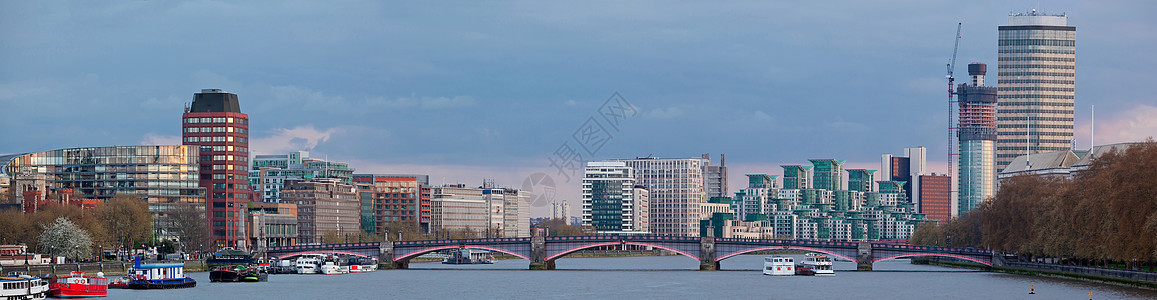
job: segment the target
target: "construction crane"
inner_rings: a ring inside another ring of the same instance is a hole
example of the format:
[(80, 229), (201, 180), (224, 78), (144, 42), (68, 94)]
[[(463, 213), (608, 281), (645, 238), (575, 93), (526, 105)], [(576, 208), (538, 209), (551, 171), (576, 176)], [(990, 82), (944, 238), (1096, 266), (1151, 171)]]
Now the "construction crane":
[[(954, 176), (953, 171), (953, 156), (958, 154), (954, 154), (954, 131), (956, 127), (954, 123), (956, 101), (954, 99), (954, 79), (953, 75), (961, 34), (962, 22), (959, 22), (957, 28), (952, 56), (947, 66), (947, 73), (946, 77), (948, 82), (948, 104), (949, 108), (948, 113), (948, 140), (947, 147), (948, 157), (947, 176)], [(956, 192), (950, 188), (950, 193)]]

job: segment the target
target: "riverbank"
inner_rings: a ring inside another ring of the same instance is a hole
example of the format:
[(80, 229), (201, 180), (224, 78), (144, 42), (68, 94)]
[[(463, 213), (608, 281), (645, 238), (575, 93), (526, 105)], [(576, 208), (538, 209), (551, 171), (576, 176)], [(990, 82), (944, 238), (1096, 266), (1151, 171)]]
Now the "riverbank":
[[(33, 265), (7, 266), (3, 267), (4, 273), (15, 271), (36, 275), (51, 274), (62, 276), (77, 271), (89, 273), (94, 275), (99, 272), (103, 273), (107, 276), (116, 276), (125, 275), (128, 269), (133, 266), (133, 262), (91, 262), (89, 263), (84, 263)], [(175, 261), (145, 262), (146, 263), (185, 263), (184, 272), (204, 272), (208, 270), (203, 260), (189, 260), (187, 261)]]
[[(1151, 290), (1157, 290), (1157, 280), (1142, 280), (1123, 277), (1136, 277), (1135, 272), (1112, 269), (1108, 269), (1060, 265), (1050, 266), (1049, 270), (1042, 266), (1036, 266), (1036, 264), (1014, 263), (1005, 263), (1005, 266), (995, 266), (991, 267), (975, 264), (954, 262), (943, 259), (930, 259), (926, 260), (913, 260), (913, 264), (924, 262), (929, 264), (950, 267), (961, 268), (1030, 276), (1067, 279), (1096, 283), (1139, 288)], [(1078, 268), (1085, 273), (1079, 273), (1074, 270), (1066, 271), (1061, 269), (1076, 269)], [(1157, 274), (1139, 274), (1148, 277), (1157, 277)]]

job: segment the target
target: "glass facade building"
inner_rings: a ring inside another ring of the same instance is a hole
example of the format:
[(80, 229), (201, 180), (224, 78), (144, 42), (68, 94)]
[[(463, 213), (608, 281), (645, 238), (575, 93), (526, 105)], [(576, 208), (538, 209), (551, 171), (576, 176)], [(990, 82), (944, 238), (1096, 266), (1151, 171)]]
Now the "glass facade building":
[(1008, 16), (1008, 25), (998, 27), (998, 137), (996, 141), (996, 160), (998, 169), (1003, 169), (1019, 155), (1071, 150), (1074, 133), (1075, 83), (1075, 34), (1076, 28), (1067, 24), (1067, 16), (1038, 14), (1035, 10), (1029, 13), (1019, 13)]
[(198, 158), (200, 153), (196, 147), (168, 145), (122, 146), (72, 148), (30, 153), (0, 156), (3, 172), (14, 181), (9, 191), (11, 199), (17, 199), (19, 190), (35, 189), (47, 193), (61, 192), (67, 189), (81, 193), (87, 198), (106, 200), (118, 194), (137, 194), (146, 202), (153, 217), (154, 236), (160, 239), (177, 240), (167, 213), (174, 211), (181, 205), (189, 205), (201, 211), (205, 210), (205, 190), (199, 184)]
[(997, 137), (997, 88), (985, 86), (986, 64), (973, 63), (968, 65), (971, 82), (959, 86), (958, 91), (959, 121), (957, 132), (959, 151), (957, 182), (958, 193), (956, 210), (958, 215), (966, 213), (995, 194), (996, 167), (995, 156), (995, 144)]
[(585, 169), (582, 184), (582, 215), (583, 225), (592, 227), (601, 234), (614, 233), (626, 233), (639, 232), (635, 226), (635, 217), (640, 212), (635, 211), (634, 191), (635, 181), (632, 169), (622, 162), (589, 162)]

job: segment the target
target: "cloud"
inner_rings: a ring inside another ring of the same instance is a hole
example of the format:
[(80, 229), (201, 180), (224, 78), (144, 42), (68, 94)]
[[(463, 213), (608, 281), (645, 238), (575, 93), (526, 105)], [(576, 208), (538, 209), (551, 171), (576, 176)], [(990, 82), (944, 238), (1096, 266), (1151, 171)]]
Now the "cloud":
[(775, 119), (774, 118), (765, 113), (761, 110), (758, 110), (753, 113), (753, 119), (757, 121), (772, 121)]
[(145, 135), (140, 142), (141, 145), (182, 145), (181, 136), (165, 135), (161, 135), (149, 132)]
[[(1117, 143), (1142, 141), (1149, 137), (1157, 137), (1157, 107), (1143, 104), (1138, 104), (1133, 108), (1107, 121), (1098, 121), (1096, 127), (1095, 144), (1100, 145)], [(1087, 132), (1089, 129), (1087, 124), (1082, 131)]]
[(672, 119), (680, 116), (683, 114), (683, 110), (678, 107), (671, 107), (666, 109), (660, 108), (656, 108), (645, 114), (646, 117), (657, 119)]
[(288, 129), (284, 128), (273, 129), (273, 135), (264, 137), (250, 139), (250, 148), (252, 153), (257, 154), (271, 154), (286, 153), (292, 151), (304, 150), (308, 151), (329, 140), (333, 135), (345, 132), (347, 128), (336, 127), (320, 130), (311, 125), (304, 125)]
[(472, 97), (466, 96), (444, 97), (434, 97), (418, 96), (413, 94), (408, 97), (401, 97), (393, 99), (387, 99), (383, 97), (369, 98), (365, 100), (368, 105), (389, 108), (409, 108), (416, 107), (426, 109), (447, 109), (473, 106), (476, 102)]

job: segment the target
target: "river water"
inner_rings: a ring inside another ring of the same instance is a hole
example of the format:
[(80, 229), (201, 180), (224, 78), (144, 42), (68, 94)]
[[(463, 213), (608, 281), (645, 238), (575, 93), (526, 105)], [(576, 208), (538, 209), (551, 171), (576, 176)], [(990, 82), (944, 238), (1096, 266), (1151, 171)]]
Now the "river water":
[[(557, 299), (623, 298), (774, 299), (1088, 299), (1091, 291), (1093, 299), (1157, 299), (1157, 291), (1057, 279), (984, 272), (927, 265), (912, 265), (906, 260), (892, 260), (875, 263), (873, 272), (857, 272), (853, 262), (835, 262), (836, 277), (764, 276), (761, 272), (763, 255), (742, 255), (722, 261), (722, 271), (698, 271), (698, 261), (682, 256), (593, 258), (562, 258), (557, 261), (557, 271), (529, 271), (529, 261), (517, 259), (501, 260), (492, 265), (445, 265), (438, 263), (412, 263), (409, 270), (387, 270), (370, 273), (339, 275), (271, 275), (268, 283), (209, 283), (207, 272), (189, 273), (199, 283), (195, 288), (172, 290), (109, 290), (109, 299), (378, 299), (391, 298), (414, 299)], [(1029, 295), (1030, 285), (1035, 285), (1035, 294)]]

